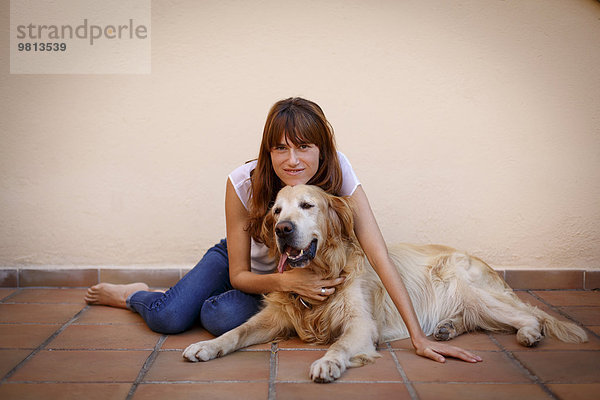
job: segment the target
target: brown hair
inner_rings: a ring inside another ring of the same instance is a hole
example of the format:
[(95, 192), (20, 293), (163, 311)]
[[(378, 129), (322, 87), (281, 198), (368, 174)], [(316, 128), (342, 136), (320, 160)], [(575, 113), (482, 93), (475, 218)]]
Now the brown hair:
[(256, 167), (251, 173), (251, 193), (249, 203), (250, 222), (248, 228), (249, 233), (256, 241), (261, 242), (260, 236), (262, 220), (272, 205), (278, 192), (284, 185), (275, 173), (271, 160), (270, 151), (280, 143), (281, 137), (285, 134), (285, 140), (292, 143), (296, 146), (306, 143), (313, 144), (319, 148), (320, 158), (318, 170), (308, 183), (319, 187), (332, 195), (339, 195), (342, 184), (342, 175), (337, 154), (333, 130), (320, 107), (315, 103), (308, 100), (296, 97), (278, 101), (273, 105), (268, 114), (265, 124)]

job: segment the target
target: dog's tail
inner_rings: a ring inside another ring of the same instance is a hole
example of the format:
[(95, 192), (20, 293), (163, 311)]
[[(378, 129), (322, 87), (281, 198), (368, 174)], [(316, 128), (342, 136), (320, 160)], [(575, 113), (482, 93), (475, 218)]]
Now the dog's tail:
[(580, 343), (587, 342), (588, 338), (586, 332), (580, 327), (574, 323), (560, 320), (535, 307), (530, 306), (532, 311), (538, 319), (542, 327), (542, 332), (544, 336), (554, 338), (564, 342), (573, 343)]

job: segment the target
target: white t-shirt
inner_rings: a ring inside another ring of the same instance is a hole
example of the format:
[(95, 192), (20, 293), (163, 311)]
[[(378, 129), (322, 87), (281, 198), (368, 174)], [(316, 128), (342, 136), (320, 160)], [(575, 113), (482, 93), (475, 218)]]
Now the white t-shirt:
[[(242, 165), (237, 168), (229, 175), (229, 179), (234, 187), (237, 194), (245, 208), (248, 209), (248, 203), (250, 196), (251, 189), (250, 172), (256, 168), (257, 161), (255, 160)], [(263, 274), (275, 272), (277, 265), (277, 261), (268, 256), (268, 249), (263, 243), (258, 243), (251, 239), (251, 271), (256, 273)], [(352, 195), (360, 183), (350, 163), (345, 155), (338, 151), (337, 153), (342, 174), (342, 185), (340, 195), (345, 196)]]

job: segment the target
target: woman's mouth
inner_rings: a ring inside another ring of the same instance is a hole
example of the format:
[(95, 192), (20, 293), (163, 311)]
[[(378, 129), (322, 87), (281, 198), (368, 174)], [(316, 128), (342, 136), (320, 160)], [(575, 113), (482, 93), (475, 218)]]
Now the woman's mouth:
[(301, 174), (304, 170), (305, 169), (284, 169), (285, 172), (290, 175), (297, 175)]

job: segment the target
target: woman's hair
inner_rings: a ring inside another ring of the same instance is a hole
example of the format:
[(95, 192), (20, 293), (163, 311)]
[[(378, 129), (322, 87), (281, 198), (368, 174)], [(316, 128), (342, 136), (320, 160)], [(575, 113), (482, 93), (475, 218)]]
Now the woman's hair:
[(330, 194), (339, 195), (342, 184), (342, 175), (337, 154), (333, 130), (320, 107), (314, 102), (297, 97), (278, 101), (273, 105), (268, 114), (264, 129), (256, 167), (251, 174), (251, 194), (249, 202), (250, 220), (248, 230), (251, 236), (257, 241), (261, 242), (260, 235), (262, 220), (274, 202), (277, 194), (284, 185), (275, 173), (272, 163), (270, 153), (272, 149), (281, 143), (282, 136), (285, 135), (285, 141), (290, 142), (297, 146), (301, 144), (314, 144), (319, 148), (320, 158), (318, 170), (307, 184), (318, 186)]

